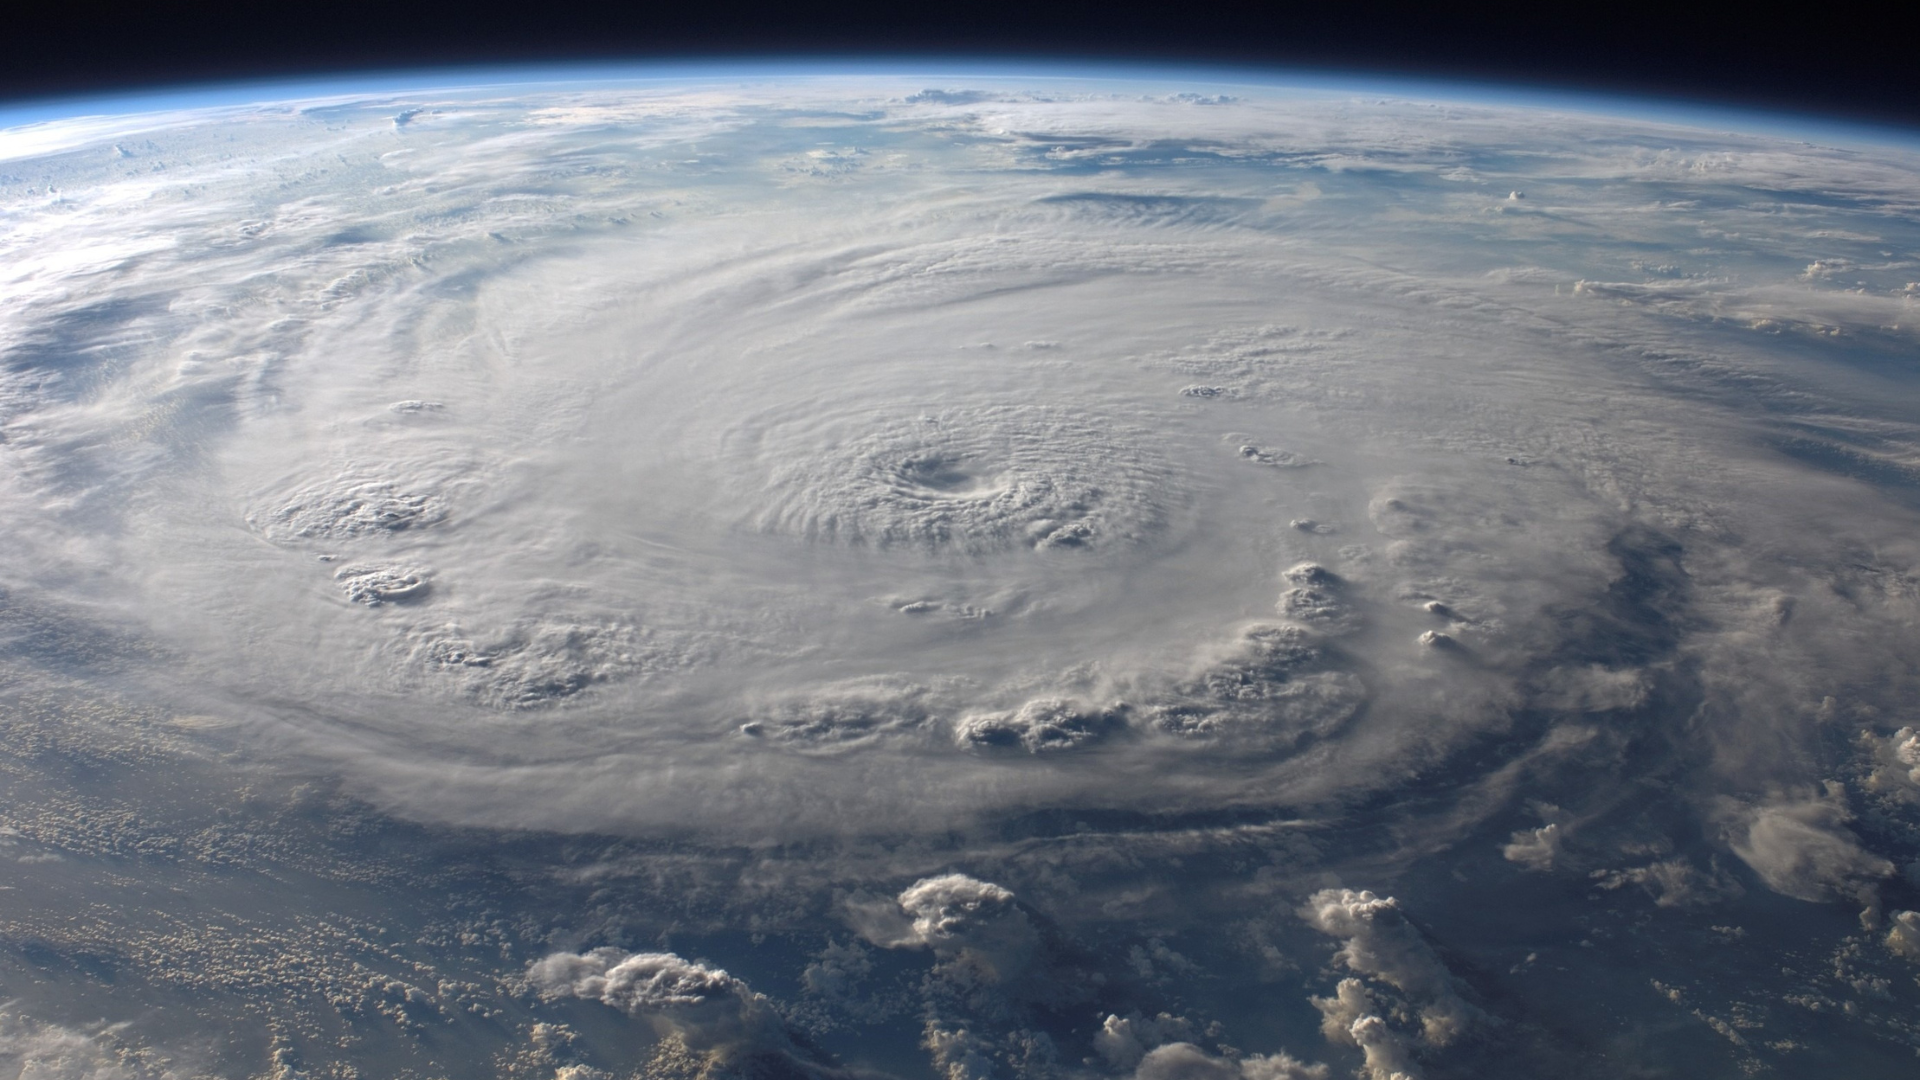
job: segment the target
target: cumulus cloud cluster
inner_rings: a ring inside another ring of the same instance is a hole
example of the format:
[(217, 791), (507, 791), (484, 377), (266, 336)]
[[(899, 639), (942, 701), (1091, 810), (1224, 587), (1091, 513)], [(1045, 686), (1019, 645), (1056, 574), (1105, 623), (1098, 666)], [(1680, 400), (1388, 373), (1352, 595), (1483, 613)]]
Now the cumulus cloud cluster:
[[(1364, 1053), (1368, 1074), (1376, 1080), (1421, 1076), (1414, 1057), (1419, 1048), (1444, 1048), (1461, 1038), (1483, 1015), (1461, 996), (1456, 980), (1423, 935), (1405, 917), (1396, 899), (1344, 888), (1323, 890), (1312, 895), (1299, 913), (1315, 930), (1342, 940), (1334, 959), (1357, 976), (1341, 980), (1332, 996), (1312, 1000), (1323, 1016), (1323, 1032), (1334, 1042), (1356, 1046)], [(1410, 1032), (1390, 1023), (1388, 1017), (1396, 1014), (1412, 1020), (1417, 1027)], [(1400, 999), (1390, 1004), (1380, 1003), (1381, 983)]]

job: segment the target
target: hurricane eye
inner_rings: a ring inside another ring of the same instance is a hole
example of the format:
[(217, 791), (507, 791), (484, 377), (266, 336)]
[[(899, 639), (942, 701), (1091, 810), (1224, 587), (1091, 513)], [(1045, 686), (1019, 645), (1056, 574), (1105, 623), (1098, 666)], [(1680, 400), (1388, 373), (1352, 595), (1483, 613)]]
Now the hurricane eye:
[(981, 486), (979, 478), (962, 460), (941, 456), (910, 458), (901, 463), (896, 472), (901, 480), (911, 485), (945, 493), (963, 493)]

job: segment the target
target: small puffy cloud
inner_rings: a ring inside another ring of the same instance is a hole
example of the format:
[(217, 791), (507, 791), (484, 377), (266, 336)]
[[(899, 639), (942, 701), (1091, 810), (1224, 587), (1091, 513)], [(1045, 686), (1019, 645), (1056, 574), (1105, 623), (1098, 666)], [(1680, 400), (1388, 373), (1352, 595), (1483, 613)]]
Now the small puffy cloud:
[(1900, 762), (1910, 767), (1909, 777), (1916, 782), (1920, 782), (1920, 734), (1910, 727), (1901, 729), (1894, 736), (1895, 755)]
[(1432, 1046), (1444, 1046), (1454, 1041), (1479, 1017), (1479, 1011), (1460, 996), (1450, 972), (1418, 930), (1406, 920), (1394, 898), (1344, 888), (1323, 890), (1314, 894), (1300, 914), (1315, 929), (1345, 941), (1334, 957), (1357, 975), (1387, 983), (1408, 997), (1420, 1019), (1422, 1039)]
[(595, 1000), (649, 1022), (660, 1032), (679, 1036), (691, 1049), (757, 1051), (784, 1049), (789, 1043), (784, 1027), (765, 998), (723, 970), (695, 963), (669, 952), (629, 953), (605, 946), (585, 953), (557, 952), (531, 965), (528, 981), (549, 999), (569, 997)]
[(1550, 823), (1539, 828), (1514, 832), (1509, 843), (1503, 846), (1502, 853), (1507, 860), (1519, 864), (1529, 870), (1540, 871), (1550, 870), (1560, 853), (1565, 834), (1558, 823)]
[(1733, 880), (1715, 865), (1704, 872), (1683, 859), (1657, 861), (1644, 866), (1617, 870), (1596, 870), (1589, 875), (1601, 889), (1612, 891), (1627, 885), (1638, 885), (1650, 895), (1658, 907), (1702, 907), (1741, 895), (1744, 891), (1737, 881)]
[(1832, 792), (1827, 797), (1776, 801), (1742, 810), (1731, 826), (1732, 849), (1773, 891), (1811, 902), (1867, 898), (1873, 891), (1875, 882), (1894, 873), (1892, 863), (1864, 849), (1845, 826), (1850, 816)]
[(1890, 922), (1890, 929), (1884, 941), (1888, 949), (1911, 960), (1920, 961), (1920, 912), (1905, 910), (1893, 913)]

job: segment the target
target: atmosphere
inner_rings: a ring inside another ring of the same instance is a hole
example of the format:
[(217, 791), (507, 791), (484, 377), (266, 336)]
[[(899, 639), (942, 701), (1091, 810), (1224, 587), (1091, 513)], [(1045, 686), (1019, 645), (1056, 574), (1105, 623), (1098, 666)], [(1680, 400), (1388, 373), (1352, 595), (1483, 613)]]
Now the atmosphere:
[(1081, 61), (700, 63), (403, 72), (17, 102), (0, 131), (0, 724), (0, 1077), (897, 1078), (901, 1080), (1284, 1080), (1663, 1076), (1910, 1077), (1920, 1049), (1920, 144), (1888, 130), (1691, 98), (1135, 65)]

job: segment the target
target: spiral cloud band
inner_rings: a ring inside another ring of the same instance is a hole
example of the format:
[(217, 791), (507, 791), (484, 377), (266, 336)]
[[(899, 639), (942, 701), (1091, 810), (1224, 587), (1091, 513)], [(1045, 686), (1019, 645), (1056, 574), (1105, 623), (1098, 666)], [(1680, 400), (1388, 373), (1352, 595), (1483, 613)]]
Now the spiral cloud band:
[[(63, 990), (0, 1016), (0, 1052), (186, 1073), (193, 1040), (251, 1017), (221, 1068), (316, 1076), (460, 1066), (505, 1076), (906, 1074), (972, 1078), (1639, 1075), (1679, 1060), (1750, 1073), (1844, 1061), (1860, 1076), (1911, 1066), (1920, 894), (1920, 755), (1913, 732), (1920, 523), (1920, 154), (1896, 142), (1803, 141), (1612, 112), (1247, 86), (1204, 95), (1168, 80), (836, 77), (766, 73), (694, 79), (458, 87), (50, 122), (0, 131), (0, 651), (16, 799), (0, 841), (33, 875), (0, 899), (0, 938)], [(184, 1034), (86, 1026), (133, 1000), (136, 986), (177, 1003)], [(94, 874), (146, 890), (100, 907)]]

